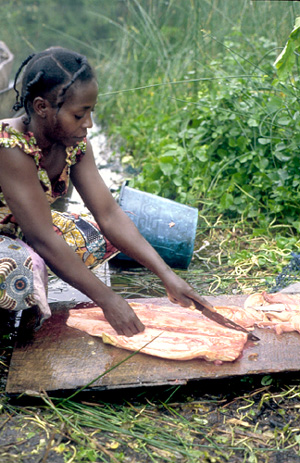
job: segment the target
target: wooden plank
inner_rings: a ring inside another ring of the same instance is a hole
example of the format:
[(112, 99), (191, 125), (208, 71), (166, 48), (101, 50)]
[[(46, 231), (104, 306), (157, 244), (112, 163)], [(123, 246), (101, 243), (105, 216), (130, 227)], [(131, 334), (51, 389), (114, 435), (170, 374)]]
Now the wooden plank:
[[(66, 326), (66, 320), (68, 316), (68, 307), (59, 305), (53, 308), (53, 315), (34, 336), (31, 340), (25, 340), (20, 336), (14, 349), (11, 361), (6, 389), (9, 394), (21, 393), (25, 391), (46, 391), (75, 390), (84, 386), (103, 374), (92, 386), (98, 390), (174, 384), (185, 384), (189, 381), (195, 380), (232, 377), (232, 376), (289, 371), (298, 371), (300, 367), (300, 336), (296, 333), (287, 333), (277, 336), (273, 331), (257, 329), (253, 332), (260, 338), (260, 342), (247, 346), (241, 358), (234, 362), (226, 362), (219, 366), (202, 360), (178, 361), (161, 359), (138, 353), (105, 375), (105, 372), (129, 356), (130, 352), (103, 344), (102, 340)], [(215, 305), (242, 305), (247, 296), (221, 296), (219, 297), (206, 297)], [(149, 299), (131, 299), (139, 302), (171, 305), (167, 298), (153, 298)], [(21, 326), (25, 323), (22, 319), (20, 332), (24, 332)]]

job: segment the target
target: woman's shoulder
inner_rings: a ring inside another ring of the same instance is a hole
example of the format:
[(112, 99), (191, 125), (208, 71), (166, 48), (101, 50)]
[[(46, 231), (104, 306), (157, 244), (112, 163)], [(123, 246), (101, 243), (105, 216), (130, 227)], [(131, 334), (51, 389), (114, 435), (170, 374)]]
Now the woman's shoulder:
[(40, 150), (32, 133), (23, 131), (23, 125), (19, 118), (14, 119), (8, 119), (0, 120), (0, 148), (19, 148), (27, 154), (34, 156), (38, 154)]
[(8, 132), (13, 131), (19, 132), (20, 134), (24, 133), (23, 126), (24, 128), (24, 125), (22, 120), (19, 116), (18, 118), (9, 118), (0, 120), (0, 125), (1, 131), (4, 130)]

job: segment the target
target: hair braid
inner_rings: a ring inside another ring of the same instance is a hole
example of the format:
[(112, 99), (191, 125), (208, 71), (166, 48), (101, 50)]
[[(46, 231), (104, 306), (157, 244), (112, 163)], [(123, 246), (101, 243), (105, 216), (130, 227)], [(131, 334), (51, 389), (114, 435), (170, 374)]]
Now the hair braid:
[[(16, 74), (14, 84), (14, 88), (16, 92), (16, 102), (13, 109), (18, 110), (24, 107), (28, 117), (27, 122), (29, 124), (33, 107), (28, 103), (33, 103), (34, 99), (39, 96), (48, 100), (54, 108), (58, 108), (58, 112), (63, 105), (66, 98), (66, 92), (75, 81), (79, 79), (82, 82), (88, 81), (95, 78), (94, 72), (87, 60), (86, 57), (70, 50), (60, 47), (51, 47), (39, 53), (30, 55), (24, 60)], [(22, 82), (22, 91), (20, 96), (16, 86), (18, 77), (25, 66)]]
[[(34, 78), (34, 79), (27, 84), (26, 90), (23, 97), (22, 98), (22, 102), (26, 112), (28, 114), (28, 97), (31, 93), (31, 89), (40, 81), (44, 74), (44, 71), (40, 71)], [(26, 124), (29, 124), (30, 120), (30, 116), (28, 115), (28, 117), (26, 121)]]
[(87, 66), (87, 61), (85, 57), (78, 57), (80, 58), (76, 58), (76, 62), (81, 66), (74, 74), (70, 81), (63, 87), (61, 94), (61, 96), (64, 96), (69, 87), (73, 84), (82, 73), (86, 70)]
[(23, 106), (23, 97), (20, 98), (20, 101), (19, 99), (20, 93), (17, 88), (17, 82), (20, 74), (24, 66), (26, 66), (31, 59), (35, 56), (35, 54), (31, 54), (22, 62), (15, 76), (14, 83), (13, 87), (16, 93), (16, 101), (14, 105), (13, 106), (13, 110), (17, 111), (21, 109)]

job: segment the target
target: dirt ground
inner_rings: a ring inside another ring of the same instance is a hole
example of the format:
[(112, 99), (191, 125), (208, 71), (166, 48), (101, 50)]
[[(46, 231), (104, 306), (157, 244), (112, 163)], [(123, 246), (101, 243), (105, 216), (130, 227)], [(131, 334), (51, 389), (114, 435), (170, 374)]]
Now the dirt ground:
[[(299, 445), (289, 445), (288, 434), (293, 430), (299, 430), (300, 436), (299, 393), (290, 393), (285, 395), (282, 391), (289, 389), (297, 392), (300, 381), (300, 372), (286, 374), (278, 374), (265, 377), (258, 375), (252, 377), (234, 378), (223, 380), (192, 382), (175, 390), (169, 387), (146, 388), (107, 392), (85, 391), (75, 398), (78, 403), (103, 402), (113, 406), (131, 404), (139, 409), (150, 405), (153, 417), (167, 417), (171, 410), (163, 406), (164, 400), (172, 394), (172, 401), (169, 405), (174, 413), (180, 415), (181, 419), (189, 421), (195, 419), (195, 415), (203, 419), (199, 414), (199, 410), (205, 411), (205, 433), (195, 434), (193, 445), (205, 446), (208, 436), (227, 436), (232, 432), (232, 442), (241, 442), (247, 438), (260, 450), (253, 459), (245, 459), (245, 451), (239, 448), (231, 454), (230, 460), (215, 449), (212, 456), (209, 452), (203, 461), (209, 463), (225, 462), (236, 463), (248, 462), (253, 463), (300, 463)], [(68, 428), (63, 425), (52, 426), (42, 401), (28, 396), (20, 398), (8, 397), (4, 392), (10, 356), (16, 333), (8, 334), (11, 329), (12, 318), (3, 314), (7, 319), (2, 326), (0, 358), (1, 375), (0, 420), (0, 463), (70, 463), (79, 461), (83, 463), (99, 461), (146, 462), (196, 462), (194, 458), (183, 458), (179, 455), (167, 458), (141, 456), (134, 446), (121, 445), (123, 459), (116, 458), (110, 449), (112, 434), (103, 432), (95, 432), (95, 429), (85, 428), (86, 434), (92, 436), (93, 442), (98, 450), (103, 450), (106, 460), (95, 460), (88, 453), (88, 449), (78, 443)], [(278, 444), (278, 437), (282, 434), (287, 439), (286, 449), (281, 444), (277, 449), (265, 443), (273, 439)], [(251, 401), (251, 411), (241, 419), (241, 411)], [(72, 460), (72, 449), (76, 455)], [(83, 451), (82, 458), (77, 457)], [(71, 450), (66, 454), (66, 448)]]
[[(262, 450), (257, 459), (245, 460), (245, 452), (237, 450), (229, 459), (217, 454), (214, 458), (209, 457), (203, 461), (212, 463), (226, 461), (233, 463), (240, 463), (246, 461), (262, 463), (292, 463), (300, 462), (300, 458), (296, 448), (286, 449), (283, 453), (282, 449), (264, 450), (264, 440), (262, 435), (270, 435), (275, 432), (282, 433), (288, 424), (290, 428), (299, 428), (299, 408), (298, 399), (284, 401), (277, 405), (271, 400), (260, 406), (262, 396), (267, 390), (274, 393), (287, 383), (298, 384), (300, 379), (294, 375), (273, 376), (274, 386), (270, 388), (261, 387), (259, 378), (246, 378), (243, 386), (241, 381), (233, 380), (225, 384), (219, 381), (209, 382), (200, 385), (196, 383), (181, 388), (180, 392), (173, 397), (172, 408), (187, 420), (192, 419), (198, 406), (205, 402), (207, 423), (206, 427), (210, 435), (217, 433), (225, 436), (229, 431), (230, 424), (234, 424), (238, 419), (238, 411), (244, 404), (244, 400), (240, 397), (250, 396), (254, 401), (252, 409), (251, 419), (247, 418), (235, 431), (235, 435), (241, 440), (254, 435), (252, 428), (256, 425), (256, 432), (259, 427), (263, 434), (256, 434), (254, 438), (257, 447), (261, 446)], [(66, 463), (65, 457), (59, 450), (65, 445), (69, 445), (72, 440), (72, 436), (62, 428), (60, 433), (52, 432), (50, 427), (45, 426), (43, 418), (43, 408), (38, 404), (24, 398), (18, 407), (29, 407), (34, 413), (16, 416), (8, 410), (4, 411), (0, 417), (0, 463), (45, 463)], [(136, 391), (124, 391), (116, 399), (114, 395), (103, 393), (99, 397), (108, 403), (129, 402), (138, 405), (145, 404), (151, 399), (156, 414), (164, 414), (168, 413), (160, 404), (166, 394), (166, 388), (159, 388), (151, 391), (143, 390), (143, 400), (136, 401)], [(122, 449), (126, 456), (121, 461), (131, 462), (175, 461), (194, 462), (194, 459), (188, 460), (181, 457), (170, 459), (154, 459), (143, 456), (139, 460), (139, 455), (129, 446)], [(99, 447), (105, 449), (107, 444), (111, 439), (110, 434), (96, 433), (95, 438)], [(93, 393), (86, 393), (79, 400), (97, 399)], [(195, 437), (195, 445), (204, 443), (203, 434)], [(283, 416), (280, 412), (284, 407), (287, 413)], [(87, 435), (95, 430), (86, 428)], [(77, 460), (86, 463), (91, 460), (87, 459)], [(104, 461), (120, 461), (108, 458)]]

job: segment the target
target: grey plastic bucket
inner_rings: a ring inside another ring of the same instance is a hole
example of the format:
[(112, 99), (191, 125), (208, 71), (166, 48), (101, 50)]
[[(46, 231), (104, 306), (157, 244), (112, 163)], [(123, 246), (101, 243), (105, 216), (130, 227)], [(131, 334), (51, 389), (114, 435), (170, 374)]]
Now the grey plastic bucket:
[[(155, 248), (158, 253), (170, 267), (186, 269), (189, 265), (192, 258), (196, 233), (198, 217), (198, 209), (152, 194), (128, 187), (125, 182), (122, 186), (119, 197), (119, 204), (123, 211), (130, 217), (146, 240)], [(131, 260), (121, 252), (116, 259)]]

